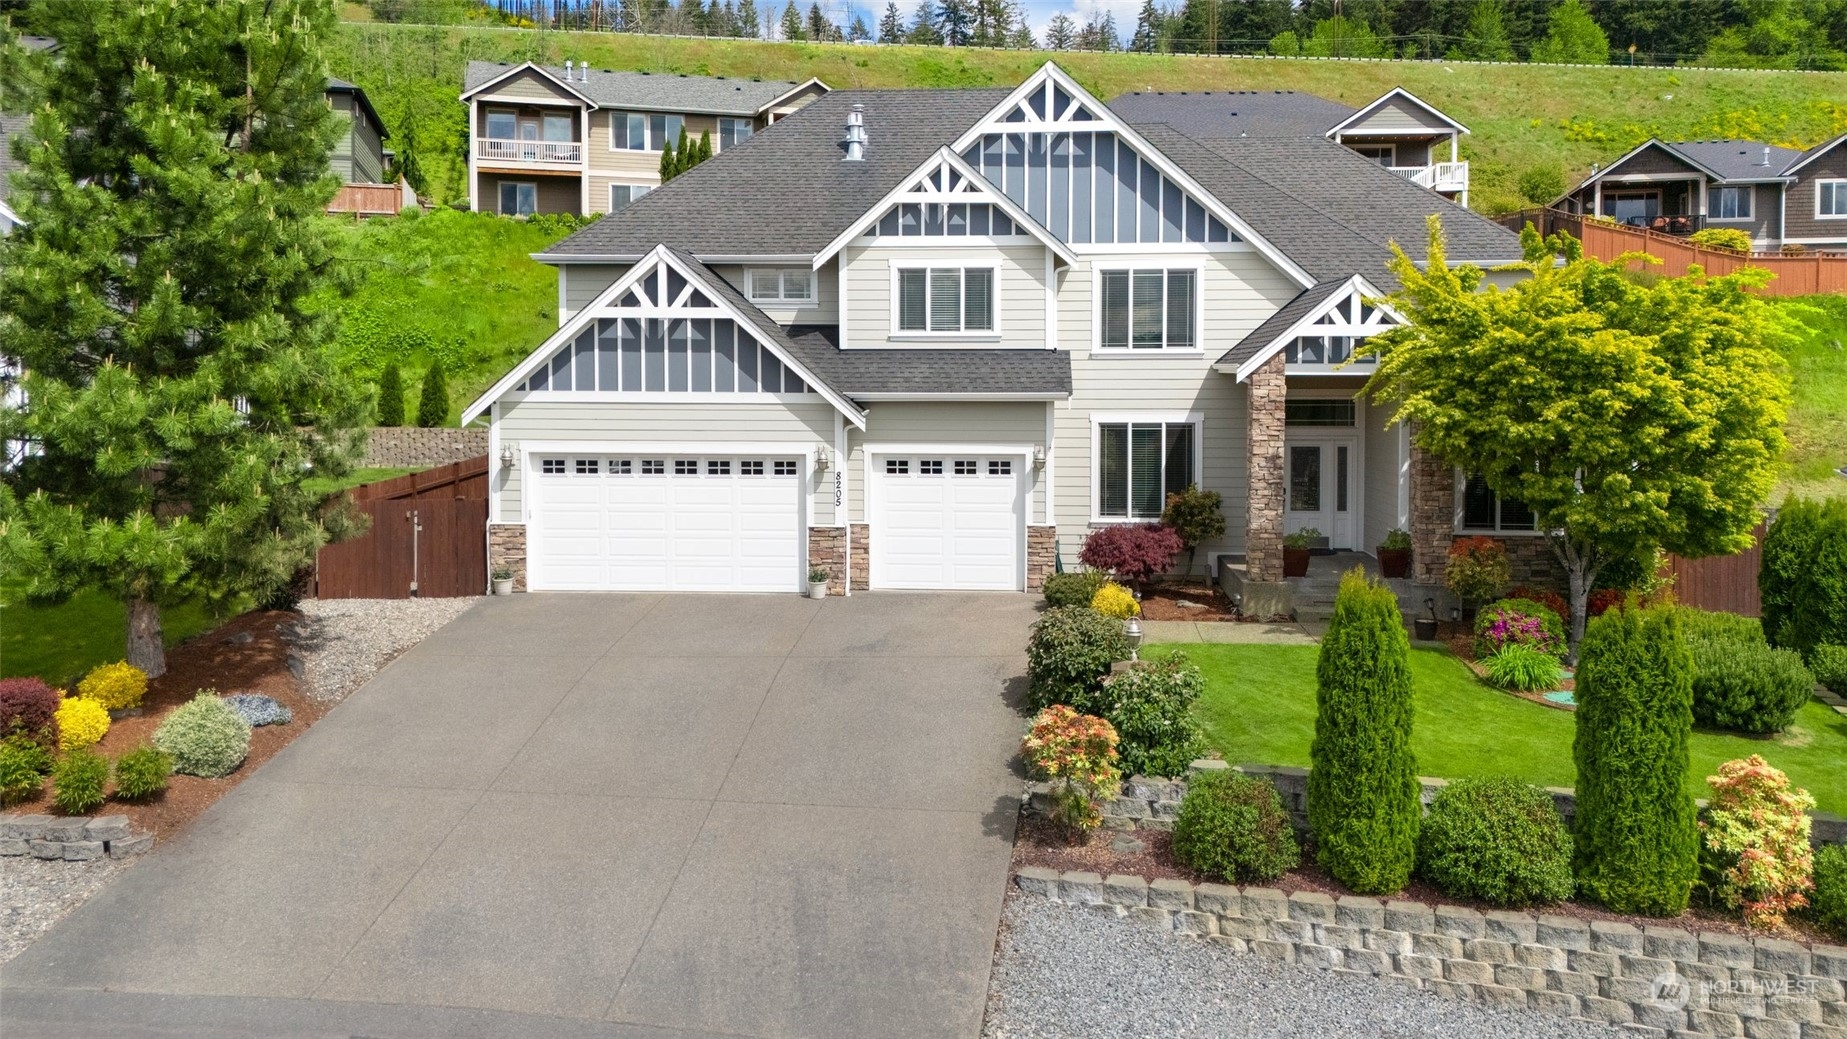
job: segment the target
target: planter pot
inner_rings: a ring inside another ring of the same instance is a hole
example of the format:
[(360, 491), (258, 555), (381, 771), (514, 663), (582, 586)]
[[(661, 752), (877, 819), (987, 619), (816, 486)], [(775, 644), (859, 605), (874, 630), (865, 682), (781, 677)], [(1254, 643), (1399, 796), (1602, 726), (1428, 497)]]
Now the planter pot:
[(1417, 640), (1424, 641), (1435, 641), (1438, 635), (1438, 622), (1435, 618), (1414, 618), (1414, 633)]
[(810, 582), (808, 586), (808, 598), (816, 600), (824, 599), (827, 595), (828, 586), (826, 582)]
[(1382, 577), (1389, 579), (1403, 579), (1408, 577), (1411, 564), (1411, 549), (1394, 549), (1381, 547), (1376, 550)]
[(1283, 551), (1283, 570), (1285, 578), (1294, 577), (1305, 577), (1308, 571), (1312, 550), (1308, 549), (1295, 549), (1286, 547)]
[(513, 578), (496, 578), (492, 580), (492, 593), (497, 596), (503, 596), (512, 594), (513, 588)]

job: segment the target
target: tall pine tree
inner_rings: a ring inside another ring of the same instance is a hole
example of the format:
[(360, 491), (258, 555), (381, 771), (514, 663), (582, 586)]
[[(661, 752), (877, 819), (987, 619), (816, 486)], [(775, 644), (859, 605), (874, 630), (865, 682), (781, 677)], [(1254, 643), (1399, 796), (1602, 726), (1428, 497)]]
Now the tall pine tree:
[(216, 603), (274, 594), (347, 522), (344, 513), (324, 514), (305, 477), (339, 477), (351, 469), (371, 407), (370, 396), (332, 360), (333, 320), (302, 302), (324, 284), (334, 259), (323, 209), (338, 187), (326, 159), (338, 132), (326, 102), (322, 42), (336, 25), (332, 0), (169, 0), (155, 4), (48, 4), (36, 10), (38, 29), (62, 41), (55, 75), (8, 75), (7, 102), (34, 111), (11, 201), (26, 222), (0, 241), (0, 351), (23, 364), (24, 401), (0, 405), (0, 440), (29, 439), (40, 447), (0, 483), (0, 568), (24, 581), (30, 602), (54, 602), (99, 589), (127, 605), (127, 660), (155, 676), (165, 671), (160, 608), (199, 594)]
[(948, 46), (967, 46), (972, 39), (973, 14), (970, 8), (970, 0), (939, 0), (936, 15), (936, 26), (941, 43)]
[(903, 42), (905, 28), (902, 15), (895, 0), (889, 0), (886, 10), (879, 23), (878, 43), (883, 44), (895, 44)]
[(1047, 49), (1055, 51), (1069, 51), (1076, 45), (1076, 28), (1071, 18), (1066, 14), (1061, 12), (1053, 17), (1047, 27), (1045, 41)]
[(781, 18), (780, 26), (782, 38), (789, 41), (800, 41), (806, 38), (802, 17), (797, 9), (793, 0), (788, 0)]
[(757, 39), (762, 35), (762, 29), (758, 12), (754, 0), (739, 0), (737, 10), (736, 34), (740, 37), (748, 39)]
[(906, 42), (915, 45), (940, 45), (943, 41), (936, 27), (936, 11), (934, 0), (919, 0), (907, 37)]
[(1136, 28), (1129, 45), (1129, 51), (1141, 53), (1153, 53), (1158, 49), (1163, 35), (1163, 15), (1156, 7), (1153, 0), (1143, 0)]

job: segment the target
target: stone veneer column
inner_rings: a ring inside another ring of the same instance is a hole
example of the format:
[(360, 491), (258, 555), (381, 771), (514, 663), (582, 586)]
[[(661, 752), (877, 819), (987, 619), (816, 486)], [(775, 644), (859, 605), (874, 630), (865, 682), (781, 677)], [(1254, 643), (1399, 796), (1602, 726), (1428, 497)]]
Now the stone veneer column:
[(1046, 578), (1055, 572), (1057, 550), (1056, 527), (1049, 525), (1028, 525), (1027, 533), (1026, 590), (1035, 591), (1043, 589)]
[(869, 526), (864, 523), (851, 523), (850, 528), (850, 557), (851, 587), (856, 590), (866, 590), (869, 586)]
[(847, 575), (846, 530), (836, 526), (815, 526), (808, 529), (808, 564), (810, 568), (823, 567), (829, 572), (828, 591), (830, 595), (841, 595), (845, 593)]
[(1453, 468), (1417, 446), (1413, 429), (1410, 460), (1411, 496), (1410, 534), (1413, 544), (1413, 580), (1423, 584), (1441, 584), (1444, 580), (1448, 550), (1454, 538), (1455, 512), (1455, 485)]
[(1283, 579), (1282, 549), (1285, 478), (1284, 438), (1286, 385), (1284, 356), (1280, 352), (1255, 371), (1246, 382), (1248, 397), (1249, 492), (1246, 531), (1247, 577), (1253, 581), (1275, 582)]
[(494, 569), (504, 566), (513, 571), (513, 590), (520, 592), (527, 591), (527, 552), (526, 527), (522, 524), (490, 524), (488, 528), (489, 536), (489, 553), (488, 562), (490, 577)]

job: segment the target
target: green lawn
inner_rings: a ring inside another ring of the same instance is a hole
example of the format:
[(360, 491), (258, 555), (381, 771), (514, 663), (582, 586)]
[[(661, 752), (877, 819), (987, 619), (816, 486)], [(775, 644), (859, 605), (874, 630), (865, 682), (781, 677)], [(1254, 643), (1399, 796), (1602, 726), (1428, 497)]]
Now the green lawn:
[(365, 484), (382, 481), (423, 471), (423, 467), (373, 467), (355, 469), (345, 477), (338, 479), (315, 477), (303, 481), (304, 488), (317, 493), (330, 494)]
[[(0, 677), (34, 675), (62, 688), (97, 665), (122, 659), (126, 648), (126, 605), (96, 590), (83, 593), (56, 607), (39, 607), (20, 603), (22, 584), (17, 581), (0, 581)], [(162, 611), (163, 634), (168, 647), (214, 627), (218, 622), (200, 603), (188, 602)]]
[(1784, 457), (1785, 469), (1776, 494), (1777, 502), (1792, 494), (1814, 497), (1847, 496), (1847, 481), (1834, 471), (1847, 465), (1847, 299), (1840, 296), (1814, 296), (1795, 299), (1788, 304), (1799, 309), (1810, 331), (1787, 354), (1792, 382), (1793, 398), (1787, 432), (1789, 442)]
[[(1496, 691), (1479, 682), (1458, 659), (1442, 649), (1415, 648), (1411, 656), (1417, 711), (1413, 741), (1419, 774), (1446, 778), (1505, 773), (1544, 785), (1575, 786), (1572, 750), (1575, 716)], [(1233, 763), (1307, 766), (1315, 719), (1315, 669), (1318, 647), (1190, 644), (1154, 647), (1150, 651), (1181, 650), (1205, 671), (1207, 689), (1197, 709), (1211, 744)], [(1693, 735), (1688, 789), (1703, 797), (1708, 791), (1703, 779), (1723, 761), (1758, 753), (1814, 794), (1823, 810), (1847, 815), (1847, 718), (1812, 700), (1799, 714), (1793, 728), (1774, 741), (1703, 732)]]

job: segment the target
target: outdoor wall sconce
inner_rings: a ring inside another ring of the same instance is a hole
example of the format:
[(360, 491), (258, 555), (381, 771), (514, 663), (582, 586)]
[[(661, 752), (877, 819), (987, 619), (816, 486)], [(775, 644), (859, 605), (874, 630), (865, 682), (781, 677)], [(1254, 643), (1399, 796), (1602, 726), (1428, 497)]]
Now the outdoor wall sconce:
[(1132, 616), (1125, 620), (1124, 625), (1125, 636), (1129, 646), (1131, 663), (1139, 660), (1138, 651), (1144, 636), (1142, 625), (1138, 617)]
[(1461, 610), (1459, 606), (1451, 606), (1449, 612), (1451, 622), (1459, 622), (1461, 618)]
[(825, 443), (817, 446), (815, 453), (815, 464), (817, 471), (825, 471), (829, 469), (832, 463), (830, 448)]
[(1033, 449), (1032, 460), (1033, 466), (1036, 471), (1043, 471), (1047, 462), (1047, 453), (1045, 445), (1035, 445)]
[(515, 462), (515, 442), (503, 442), (500, 449), (499, 460), (501, 467), (508, 469), (512, 468)]

